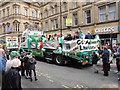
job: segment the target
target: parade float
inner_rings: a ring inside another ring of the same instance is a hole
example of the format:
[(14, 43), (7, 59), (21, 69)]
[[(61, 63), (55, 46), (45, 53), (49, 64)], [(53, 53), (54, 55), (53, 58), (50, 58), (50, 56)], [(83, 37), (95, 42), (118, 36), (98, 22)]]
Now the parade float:
[[(81, 38), (76, 40), (66, 41), (63, 40), (62, 49), (59, 44), (60, 43), (59, 40), (56, 40), (52, 39), (48, 41), (48, 40), (44, 35), (43, 37), (43, 33), (39, 31), (35, 31), (27, 30), (23, 32), (22, 37), (22, 42), (20, 46), (22, 47), (20, 48), (27, 49), (27, 51), (31, 51), (33, 56), (34, 55), (37, 59), (38, 60), (40, 60), (40, 58), (45, 58), (43, 59), (50, 63), (53, 62), (54, 62), (59, 65), (63, 65), (66, 64), (72, 60), (74, 60), (82, 64), (83, 65), (87, 64), (91, 64), (92, 62), (92, 53), (93, 51), (97, 53), (98, 53), (98, 49), (99, 37), (100, 36), (96, 35), (95, 39), (87, 39)], [(61, 36), (57, 37), (60, 38), (60, 37)]]

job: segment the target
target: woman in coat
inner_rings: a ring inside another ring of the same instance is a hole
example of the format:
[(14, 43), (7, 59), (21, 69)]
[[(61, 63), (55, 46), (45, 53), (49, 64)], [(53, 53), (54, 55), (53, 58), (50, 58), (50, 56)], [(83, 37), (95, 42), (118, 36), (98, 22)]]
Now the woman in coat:
[(103, 62), (103, 66), (104, 76), (108, 76), (109, 74), (108, 75), (109, 67), (109, 62), (108, 64), (109, 60), (109, 54), (108, 47), (104, 46), (104, 49), (102, 57)]
[(35, 59), (31, 57), (30, 59), (29, 57), (29, 72), (30, 80), (32, 81), (33, 80), (32, 77), (32, 70), (34, 73), (34, 77), (36, 82), (37, 80), (35, 67), (36, 63), (37, 63)]

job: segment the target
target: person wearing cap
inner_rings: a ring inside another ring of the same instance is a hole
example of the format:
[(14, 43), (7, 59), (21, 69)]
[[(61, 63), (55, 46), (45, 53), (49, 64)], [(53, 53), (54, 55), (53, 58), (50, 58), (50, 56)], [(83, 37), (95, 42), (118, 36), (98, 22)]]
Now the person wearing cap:
[(108, 76), (109, 74), (108, 75), (109, 66), (109, 62), (108, 64), (109, 60), (109, 54), (108, 47), (105, 46), (103, 47), (104, 49), (102, 57), (103, 65), (104, 76)]
[(21, 64), (21, 60), (20, 62), (19, 57), (20, 54), (18, 52), (14, 51), (13, 50), (10, 54), (12, 60), (11, 61), (9, 64), (9, 65), (5, 65), (7, 66), (11, 65), (10, 66), (8, 70), (6, 71), (5, 76), (5, 81), (4, 79), (5, 83), (4, 88), (6, 89), (10, 88), (11, 89), (21, 89), (21, 77), (19, 73)]

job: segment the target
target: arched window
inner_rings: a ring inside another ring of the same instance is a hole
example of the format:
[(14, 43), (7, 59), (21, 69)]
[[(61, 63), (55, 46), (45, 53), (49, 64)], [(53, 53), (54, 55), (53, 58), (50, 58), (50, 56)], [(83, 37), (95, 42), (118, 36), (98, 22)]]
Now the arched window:
[(19, 23), (16, 19), (13, 23), (14, 27), (14, 31), (17, 32), (21, 31), (20, 30), (20, 21)]
[(67, 9), (67, 2), (63, 2), (63, 8), (65, 12)]
[(51, 7), (51, 15), (55, 14), (54, 13), (54, 9), (55, 8)]
[(55, 6), (55, 14), (59, 13), (58, 12), (58, 8), (56, 4)]
[(48, 17), (48, 10), (46, 8), (45, 13), (46, 17)]

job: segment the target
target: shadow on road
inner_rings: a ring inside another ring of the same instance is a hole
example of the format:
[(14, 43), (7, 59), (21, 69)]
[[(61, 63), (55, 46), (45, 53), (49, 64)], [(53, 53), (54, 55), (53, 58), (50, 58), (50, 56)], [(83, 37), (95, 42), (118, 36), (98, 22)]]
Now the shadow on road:
[(42, 58), (38, 58), (37, 56), (36, 60), (40, 62), (45, 62), (43, 63), (51, 64), (63, 67), (67, 67), (79, 69), (85, 69), (91, 67), (93, 65), (82, 65), (82, 64), (77, 62), (77, 61), (72, 59), (68, 64), (64, 65), (58, 65), (54, 63), (56, 62), (52, 62), (50, 63), (46, 62), (46, 60)]

